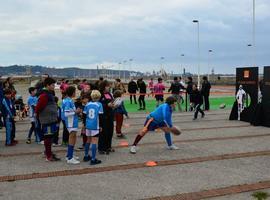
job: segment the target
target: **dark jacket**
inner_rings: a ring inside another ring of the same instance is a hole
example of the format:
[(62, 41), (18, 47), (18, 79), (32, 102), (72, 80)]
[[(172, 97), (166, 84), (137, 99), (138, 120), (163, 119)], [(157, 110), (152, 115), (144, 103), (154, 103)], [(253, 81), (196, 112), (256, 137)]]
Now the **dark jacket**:
[(137, 92), (138, 88), (138, 87), (135, 81), (130, 81), (128, 84), (128, 92), (132, 94), (135, 94)]
[(188, 81), (187, 84), (186, 92), (189, 94), (193, 93), (192, 92), (192, 87), (194, 83), (192, 81)]
[(139, 87), (139, 92), (142, 94), (146, 94), (146, 85), (144, 81), (137, 81), (138, 89)]
[(9, 117), (10, 119), (14, 117), (12, 116), (15, 116), (16, 111), (15, 108), (14, 103), (11, 99), (7, 99), (5, 96), (2, 100), (1, 105), (2, 103), (2, 116), (5, 118)]
[(47, 125), (49, 124), (56, 123), (58, 120), (58, 110), (57, 105), (55, 101), (55, 97), (53, 93), (47, 90), (43, 90), (39, 98), (35, 111), (39, 120), (41, 124)]
[(181, 89), (185, 89), (183, 85), (179, 82), (173, 81), (175, 82), (171, 83), (171, 85), (168, 91), (169, 92), (171, 92), (173, 94), (179, 94)]
[(209, 96), (210, 92), (211, 84), (210, 85), (209, 81), (205, 80), (202, 82), (201, 94), (204, 96)]
[(194, 90), (196, 91), (192, 91), (192, 93), (190, 95), (190, 102), (194, 103), (195, 105), (199, 104), (203, 104), (203, 98), (201, 92), (198, 90)]

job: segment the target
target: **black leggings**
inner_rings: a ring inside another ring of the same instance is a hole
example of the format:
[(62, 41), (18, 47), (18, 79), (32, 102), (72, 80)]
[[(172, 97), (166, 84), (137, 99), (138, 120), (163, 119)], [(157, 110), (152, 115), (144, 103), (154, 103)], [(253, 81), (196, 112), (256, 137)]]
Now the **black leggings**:
[(136, 95), (130, 95), (130, 102), (132, 105), (132, 96), (134, 99), (135, 105), (137, 103), (136, 99)]
[(139, 102), (140, 109), (141, 108), (145, 109), (145, 95), (140, 95), (138, 100)]

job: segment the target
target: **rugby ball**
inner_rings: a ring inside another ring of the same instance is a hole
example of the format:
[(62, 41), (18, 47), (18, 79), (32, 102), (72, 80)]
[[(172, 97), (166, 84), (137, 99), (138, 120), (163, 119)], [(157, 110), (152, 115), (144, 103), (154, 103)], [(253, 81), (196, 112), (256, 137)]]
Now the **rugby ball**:
[(181, 132), (180, 128), (174, 126), (174, 127), (171, 128), (171, 132), (175, 135), (180, 135), (181, 133)]
[(222, 109), (223, 109), (227, 106), (225, 105), (227, 104), (224, 103), (220, 104), (219, 108)]
[(116, 108), (120, 106), (122, 104), (123, 100), (119, 97), (117, 98), (115, 98), (113, 102), (114, 107), (116, 107)]

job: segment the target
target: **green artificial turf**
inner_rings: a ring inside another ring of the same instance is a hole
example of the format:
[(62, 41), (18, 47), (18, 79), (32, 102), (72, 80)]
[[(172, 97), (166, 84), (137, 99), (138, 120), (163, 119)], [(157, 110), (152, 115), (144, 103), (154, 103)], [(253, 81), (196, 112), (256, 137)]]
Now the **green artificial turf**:
[[(235, 100), (235, 97), (230, 96), (228, 97), (211, 97), (210, 100), (210, 110), (214, 110), (221, 109), (218, 107), (222, 104), (226, 104), (226, 108), (224, 109), (231, 109), (233, 104)], [(131, 104), (130, 103), (129, 99), (126, 99), (125, 102), (125, 106), (128, 112), (130, 113), (134, 112), (138, 112), (139, 104)], [(146, 98), (146, 111), (149, 112), (153, 111), (154, 110), (156, 106), (156, 102), (155, 99), (151, 98)], [(184, 111), (185, 108), (185, 101), (181, 106)]]

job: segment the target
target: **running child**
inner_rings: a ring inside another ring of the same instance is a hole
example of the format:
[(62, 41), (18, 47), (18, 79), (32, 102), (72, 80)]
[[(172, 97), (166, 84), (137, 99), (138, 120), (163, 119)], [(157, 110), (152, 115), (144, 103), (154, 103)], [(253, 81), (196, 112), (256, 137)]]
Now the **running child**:
[[(100, 126), (100, 122), (99, 118), (102, 113), (103, 115), (103, 109), (102, 105), (99, 101), (101, 97), (101, 93), (97, 90), (93, 90), (91, 93), (91, 97), (92, 101), (88, 102), (84, 108), (83, 112), (86, 116), (86, 131), (87, 141), (85, 145), (85, 155), (83, 160), (86, 162), (90, 160), (90, 164), (93, 165), (99, 164), (102, 162), (96, 158), (96, 154), (98, 141), (99, 133), (102, 128)], [(89, 154), (89, 153), (90, 143), (91, 145), (91, 158)]]
[(170, 132), (174, 133), (176, 135), (180, 135), (181, 132), (177, 128), (173, 126), (172, 121), (172, 114), (173, 110), (175, 107), (176, 99), (171, 96), (167, 98), (165, 103), (161, 105), (148, 115), (145, 122), (144, 127), (139, 133), (136, 137), (133, 144), (130, 149), (130, 153), (131, 153), (135, 154), (137, 150), (137, 145), (142, 138), (146, 135), (148, 131), (153, 131), (158, 128), (159, 128), (164, 131), (167, 144), (167, 149), (171, 150), (175, 150), (180, 149), (172, 143), (172, 140)]

